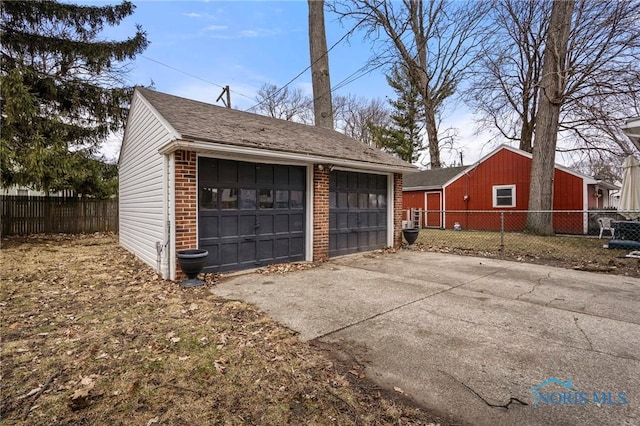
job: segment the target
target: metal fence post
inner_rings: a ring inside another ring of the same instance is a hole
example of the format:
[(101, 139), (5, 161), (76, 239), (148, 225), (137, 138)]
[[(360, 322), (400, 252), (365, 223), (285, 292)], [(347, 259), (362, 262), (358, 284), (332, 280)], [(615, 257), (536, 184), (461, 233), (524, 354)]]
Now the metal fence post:
[(500, 251), (504, 251), (504, 211), (501, 211), (500, 214), (501, 225), (500, 226)]

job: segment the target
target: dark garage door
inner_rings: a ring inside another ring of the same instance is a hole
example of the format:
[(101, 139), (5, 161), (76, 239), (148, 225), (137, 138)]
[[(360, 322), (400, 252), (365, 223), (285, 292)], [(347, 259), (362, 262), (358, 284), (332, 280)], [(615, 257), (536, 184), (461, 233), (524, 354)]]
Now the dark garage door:
[(305, 167), (252, 163), (199, 157), (198, 162), (198, 211), (199, 247), (209, 251), (205, 272), (237, 270), (256, 267), (274, 263), (304, 260), (305, 208)]
[(342, 171), (332, 171), (330, 175), (330, 223), (329, 256), (333, 256), (381, 248), (387, 246), (387, 177), (383, 175), (370, 174)]

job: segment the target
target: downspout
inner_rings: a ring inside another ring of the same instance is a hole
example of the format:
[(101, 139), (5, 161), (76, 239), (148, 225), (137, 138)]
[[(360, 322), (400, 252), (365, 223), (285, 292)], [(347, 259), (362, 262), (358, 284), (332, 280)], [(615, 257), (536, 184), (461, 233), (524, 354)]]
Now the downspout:
[(176, 280), (176, 264), (173, 255), (176, 249), (175, 244), (176, 225), (175, 224), (175, 153), (168, 154), (168, 174), (167, 178), (168, 182), (168, 210), (167, 215), (168, 219), (167, 228), (167, 239), (169, 243), (167, 254), (168, 270), (169, 274), (168, 278), (171, 280)]
[(163, 155), (163, 211), (164, 233), (164, 237), (163, 241), (156, 241), (157, 263), (157, 269), (159, 274), (165, 279), (169, 278), (168, 263), (169, 265), (169, 247), (171, 232), (170, 233), (169, 210), (169, 203), (172, 197), (169, 192), (169, 155)]

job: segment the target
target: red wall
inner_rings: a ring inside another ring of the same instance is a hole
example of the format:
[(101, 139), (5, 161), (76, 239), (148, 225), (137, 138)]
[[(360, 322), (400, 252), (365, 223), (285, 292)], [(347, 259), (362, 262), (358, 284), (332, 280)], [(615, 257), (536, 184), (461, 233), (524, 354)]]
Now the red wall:
[[(445, 188), (445, 210), (503, 210), (507, 211), (528, 209), (531, 159), (507, 149), (501, 149), (452, 183)], [(554, 210), (583, 210), (583, 183), (582, 179), (563, 171), (556, 169), (554, 179)], [(500, 230), (500, 215), (492, 213), (461, 213), (446, 213), (445, 227), (451, 229), (455, 222), (459, 222), (463, 229)], [(560, 233), (583, 233), (583, 215), (579, 213), (568, 214), (554, 213), (554, 228)], [(493, 208), (493, 185), (516, 185), (516, 206), (512, 208)], [(526, 212), (505, 214), (505, 229), (511, 231), (522, 231), (526, 221)], [(468, 195), (468, 201), (464, 200), (464, 195)]]
[(424, 202), (424, 191), (407, 191), (403, 193), (403, 210), (407, 210), (412, 208), (419, 209), (425, 209)]
[[(425, 200), (424, 191), (408, 191), (403, 193), (403, 219), (406, 218), (406, 211), (410, 209), (416, 209), (423, 210), (425, 209), (424, 200)], [(420, 227), (424, 227), (424, 217), (421, 222)]]

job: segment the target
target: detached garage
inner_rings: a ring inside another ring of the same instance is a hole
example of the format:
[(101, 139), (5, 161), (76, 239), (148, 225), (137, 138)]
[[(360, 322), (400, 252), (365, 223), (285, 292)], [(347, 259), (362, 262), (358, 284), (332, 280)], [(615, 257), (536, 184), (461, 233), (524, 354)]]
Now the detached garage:
[(175, 279), (181, 273), (174, 254), (182, 249), (201, 248), (209, 251), (205, 272), (238, 270), (291, 261), (315, 261), (338, 255), (399, 245), (401, 241), (402, 195), (402, 174), (415, 169), (409, 164), (332, 130), (309, 126), (216, 106), (137, 87), (134, 93), (119, 160), (120, 180), (120, 244), (157, 270), (164, 278)]

